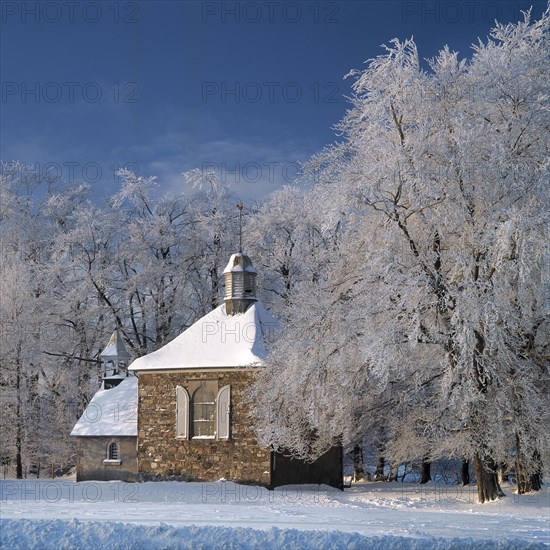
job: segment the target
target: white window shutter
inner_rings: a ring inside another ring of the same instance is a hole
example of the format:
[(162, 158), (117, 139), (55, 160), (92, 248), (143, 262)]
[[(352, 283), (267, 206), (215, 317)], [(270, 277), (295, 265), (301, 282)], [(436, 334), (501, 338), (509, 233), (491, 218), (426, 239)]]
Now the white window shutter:
[(230, 436), (230, 386), (228, 385), (220, 389), (218, 393), (216, 402), (217, 404), (217, 439), (228, 440)]
[(176, 437), (179, 439), (189, 439), (189, 395), (186, 390), (186, 389), (180, 386), (176, 386)]

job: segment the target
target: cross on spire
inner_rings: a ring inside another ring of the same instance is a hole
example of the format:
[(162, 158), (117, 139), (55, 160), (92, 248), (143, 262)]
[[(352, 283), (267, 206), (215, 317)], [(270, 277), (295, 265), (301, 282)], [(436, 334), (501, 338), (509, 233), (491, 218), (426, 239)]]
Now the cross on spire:
[(242, 200), (241, 202), (236, 205), (236, 206), (239, 210), (239, 253), (242, 253), (242, 213), (244, 206)]

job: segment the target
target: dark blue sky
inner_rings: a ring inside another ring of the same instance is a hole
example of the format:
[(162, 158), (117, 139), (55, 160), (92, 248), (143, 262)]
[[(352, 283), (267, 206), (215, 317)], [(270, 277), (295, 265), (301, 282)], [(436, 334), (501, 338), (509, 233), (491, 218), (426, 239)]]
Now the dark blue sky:
[(260, 199), (277, 186), (296, 177), (296, 161), (304, 160), (336, 138), (332, 126), (343, 116), (348, 104), (344, 96), (350, 93), (351, 79), (343, 80), (344, 74), (382, 52), (380, 45), (394, 38), (415, 37), (422, 58), (432, 57), (445, 44), (469, 57), (471, 43), (487, 36), (495, 18), (505, 22), (518, 20), (520, 11), (534, 5), (534, 17), (539, 17), (546, 5), (546, 1), (425, 1), (421, 0), (359, 1), (313, 1), (287, 2), (283, 0), (227, 2), (178, 0), (122, 2), (36, 1), (13, 2), (1, 0), (1, 101), (0, 158), (5, 161), (19, 160), (54, 178), (89, 181), (97, 198), (116, 190), (114, 167), (128, 165), (143, 175), (156, 175), (163, 189), (185, 190), (181, 173), (192, 168), (212, 169), (246, 201)]

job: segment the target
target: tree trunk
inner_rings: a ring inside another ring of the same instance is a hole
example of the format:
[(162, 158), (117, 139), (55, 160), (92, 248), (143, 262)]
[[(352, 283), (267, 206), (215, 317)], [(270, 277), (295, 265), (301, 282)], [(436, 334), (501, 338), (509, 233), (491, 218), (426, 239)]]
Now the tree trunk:
[[(520, 445), (519, 435), (516, 432), (516, 460), (515, 465), (517, 490), (518, 494), (525, 494), (534, 491), (539, 491), (542, 487), (542, 479), (540, 453), (536, 450), (533, 454), (533, 458), (530, 466), (526, 465), (527, 461)], [(532, 466), (536, 464), (536, 468)]]
[[(38, 470), (38, 461), (40, 438), (38, 433), (39, 421), (39, 404), (38, 391), (39, 373), (34, 373), (27, 377), (27, 435), (26, 456), (30, 474), (36, 474)], [(31, 365), (34, 369), (35, 367)]]
[(498, 473), (498, 480), (500, 484), (504, 482), (510, 481), (509, 480), (508, 470), (508, 466), (506, 463), (502, 462), (499, 464)]
[(22, 375), (21, 370), (21, 361), (20, 357), (21, 345), (19, 342), (17, 351), (16, 378), (16, 423), (17, 421), (16, 430), (16, 479), (23, 479), (22, 456), (22, 450), (23, 428), (22, 423), (23, 421), (21, 412), (22, 412), (21, 402), (22, 398), (21, 391), (21, 379)]
[(211, 289), (211, 306), (212, 310), (216, 309), (219, 305), (218, 286), (218, 276), (217, 272), (218, 272), (217, 266), (215, 266), (210, 269)]
[(431, 462), (429, 462), (425, 457), (422, 461), (421, 466), (421, 478), (420, 483), (423, 484), (427, 483), (432, 480), (431, 475)]
[(531, 490), (530, 481), (529, 477), (524, 468), (519, 436), (517, 431), (515, 435), (516, 449), (515, 472), (516, 476), (517, 492), (518, 494), (522, 494), (529, 493)]
[(476, 477), (478, 497), (480, 503), (496, 500), (500, 497), (506, 496), (501, 489), (497, 478), (496, 465), (493, 459), (482, 459), (477, 452), (474, 455), (474, 468)]
[(388, 481), (393, 482), (397, 481), (398, 468), (399, 464), (395, 462), (392, 462), (390, 466), (390, 471), (388, 477)]
[(531, 489), (534, 491), (538, 491), (542, 489), (543, 482), (542, 481), (542, 463), (539, 451), (537, 449), (534, 453), (534, 460), (537, 466), (537, 470), (533, 473), (530, 476)]
[(470, 464), (469, 458), (465, 458), (462, 460), (461, 473), (461, 477), (462, 485), (465, 486), (470, 484), (470, 474), (469, 470)]
[(17, 427), (16, 446), (16, 479), (23, 479), (22, 458), (22, 446), (21, 427), (19, 422)]
[(78, 376), (77, 414), (78, 419), (82, 415), (89, 402), (90, 378), (91, 380), (90, 370), (90, 366), (82, 361), (77, 361), (76, 368), (77, 368)]
[(538, 491), (542, 489), (542, 474), (539, 472), (535, 473), (530, 476), (530, 480), (531, 490), (534, 491)]
[(363, 480), (365, 476), (364, 474), (363, 453), (361, 445), (356, 445), (353, 450), (354, 474), (354, 481), (359, 481)]
[(384, 448), (384, 444), (380, 444), (378, 448), (378, 453), (377, 464), (374, 476), (374, 481), (385, 481), (384, 471), (385, 465)]
[(409, 472), (407, 469), (407, 467), (409, 463), (405, 462), (403, 465), (403, 472), (401, 478), (401, 482), (404, 483), (404, 480), (407, 475)]

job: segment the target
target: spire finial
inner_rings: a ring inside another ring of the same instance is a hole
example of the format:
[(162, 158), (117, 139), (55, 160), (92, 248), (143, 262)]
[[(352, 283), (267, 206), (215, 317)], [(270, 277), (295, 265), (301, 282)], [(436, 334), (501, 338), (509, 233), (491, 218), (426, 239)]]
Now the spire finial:
[(242, 253), (242, 213), (244, 206), (242, 200), (241, 202), (236, 205), (236, 206), (239, 210), (239, 253)]

